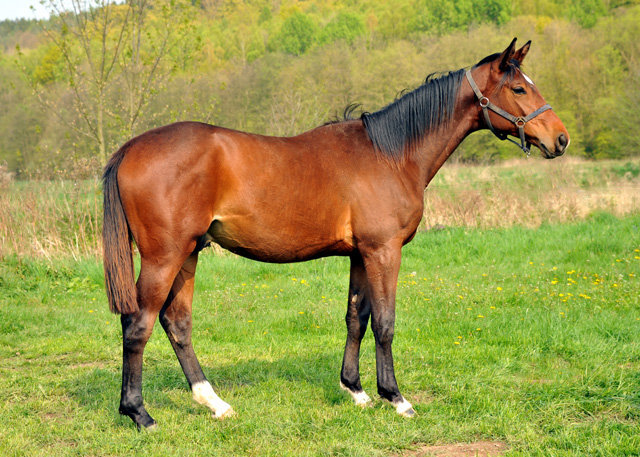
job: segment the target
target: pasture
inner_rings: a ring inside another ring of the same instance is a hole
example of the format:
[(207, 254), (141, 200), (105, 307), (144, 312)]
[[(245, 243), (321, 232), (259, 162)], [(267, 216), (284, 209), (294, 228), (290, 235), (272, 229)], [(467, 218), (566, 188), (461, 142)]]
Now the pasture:
[(118, 415), (121, 357), (119, 320), (108, 312), (99, 259), (87, 256), (51, 258), (8, 254), (0, 264), (0, 455), (159, 455), (421, 456), (425, 445), (485, 441), (505, 443), (508, 456), (608, 456), (637, 455), (640, 451), (640, 216), (595, 211), (582, 220), (561, 224), (544, 223), (538, 228), (453, 228), (440, 225), (420, 234), (404, 250), (399, 282), (395, 346), (396, 372), (402, 390), (418, 414), (413, 420), (398, 416), (391, 406), (375, 399), (375, 356), (370, 329), (365, 337), (361, 362), (363, 388), (374, 397), (374, 407), (361, 410), (337, 385), (346, 332), (344, 324), (348, 278), (348, 259), (331, 258), (293, 265), (260, 264), (209, 249), (200, 258), (194, 303), (194, 345), (204, 369), (222, 398), (232, 404), (238, 415), (230, 420), (214, 421), (207, 409), (195, 404), (165, 334), (158, 324), (145, 352), (144, 394), (148, 409), (161, 425), (156, 433), (138, 433), (129, 419)]

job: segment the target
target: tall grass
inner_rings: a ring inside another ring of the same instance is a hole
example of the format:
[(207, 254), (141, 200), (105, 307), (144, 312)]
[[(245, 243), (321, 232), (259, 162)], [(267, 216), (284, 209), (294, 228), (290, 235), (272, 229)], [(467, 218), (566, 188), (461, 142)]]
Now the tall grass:
[(43, 258), (71, 257), (75, 259), (99, 256), (101, 251), (102, 209), (102, 190), (98, 179), (85, 181), (22, 181), (6, 183), (0, 193), (0, 260), (9, 255), (34, 258)]
[[(640, 211), (640, 160), (588, 162), (564, 157), (550, 162), (539, 159), (518, 160), (490, 166), (445, 165), (428, 187), (425, 196), (424, 228), (461, 227), (507, 227), (515, 225), (537, 227), (544, 223), (571, 222), (582, 220), (594, 211), (603, 210), (619, 216)], [(101, 255), (102, 190), (98, 179), (81, 181), (43, 181), (15, 182), (8, 180), (0, 181), (0, 259), (13, 255), (32, 258), (83, 257), (97, 257)]]
[(549, 161), (529, 159), (515, 160), (489, 166), (475, 166), (453, 165), (443, 167), (429, 186), (425, 195), (424, 221), (426, 229), (447, 226), (490, 228), (518, 225), (534, 228), (544, 223), (578, 222), (594, 211), (605, 211), (619, 216), (640, 211), (640, 160), (589, 162), (568, 157)]

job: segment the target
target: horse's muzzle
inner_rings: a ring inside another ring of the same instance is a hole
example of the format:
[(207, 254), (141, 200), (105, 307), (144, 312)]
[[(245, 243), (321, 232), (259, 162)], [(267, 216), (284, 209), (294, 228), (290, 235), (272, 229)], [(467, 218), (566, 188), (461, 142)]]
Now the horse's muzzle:
[(542, 156), (547, 159), (552, 159), (563, 155), (569, 145), (570, 141), (565, 133), (560, 133), (557, 137), (555, 141), (553, 149), (547, 147), (547, 145), (542, 142), (539, 143), (539, 147), (542, 153)]

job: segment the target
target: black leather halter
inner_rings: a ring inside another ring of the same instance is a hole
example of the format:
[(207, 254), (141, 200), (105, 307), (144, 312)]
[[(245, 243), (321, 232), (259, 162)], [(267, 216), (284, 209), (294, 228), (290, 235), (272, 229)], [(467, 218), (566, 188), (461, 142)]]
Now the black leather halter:
[[(531, 120), (542, 113), (552, 108), (548, 103), (528, 115), (524, 117), (517, 117), (492, 104), (487, 97), (482, 94), (472, 77), (471, 72), (467, 69), (466, 74), (467, 79), (477, 98), (482, 109), (486, 124), (495, 136), (502, 140), (507, 140), (517, 145), (528, 157), (530, 154), (530, 148), (531, 144), (525, 140), (524, 126)], [(498, 133), (494, 128), (489, 117), (488, 109), (509, 120), (515, 124), (519, 131), (520, 140), (520, 144), (516, 141), (508, 138), (507, 134)]]

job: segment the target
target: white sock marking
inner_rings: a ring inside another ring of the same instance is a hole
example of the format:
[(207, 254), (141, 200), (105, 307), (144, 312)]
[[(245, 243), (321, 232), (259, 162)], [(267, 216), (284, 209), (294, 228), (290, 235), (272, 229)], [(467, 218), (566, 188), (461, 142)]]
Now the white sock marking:
[(349, 393), (352, 397), (356, 405), (363, 406), (365, 406), (371, 402), (371, 398), (363, 391), (356, 393), (353, 392), (349, 389), (341, 382), (340, 385), (341, 388)]
[(395, 403), (393, 404), (396, 408), (397, 413), (403, 415), (409, 410), (412, 409), (412, 405), (407, 401), (403, 398), (401, 402)]
[(219, 398), (208, 381), (195, 383), (192, 387), (193, 399), (198, 403), (207, 406), (213, 413), (216, 418), (221, 418), (227, 413), (232, 411), (231, 406)]

